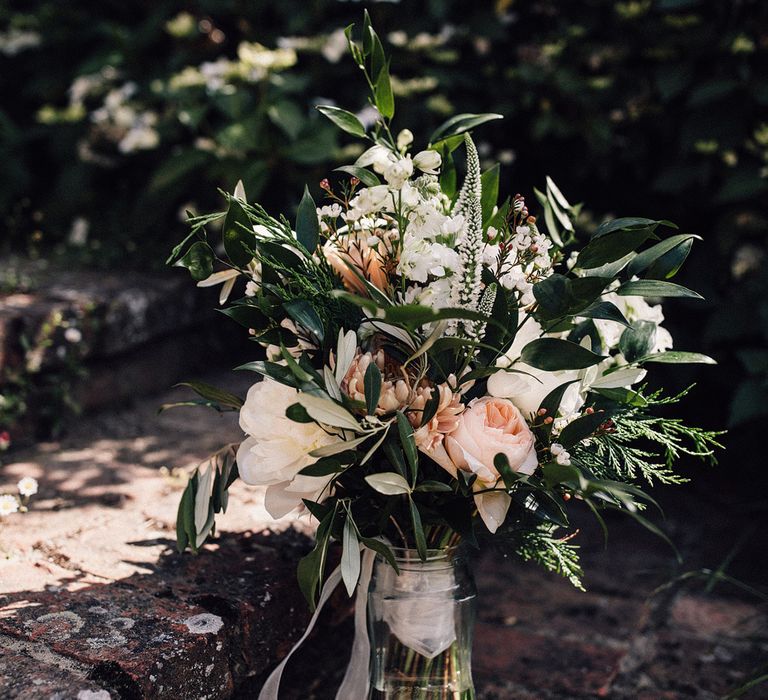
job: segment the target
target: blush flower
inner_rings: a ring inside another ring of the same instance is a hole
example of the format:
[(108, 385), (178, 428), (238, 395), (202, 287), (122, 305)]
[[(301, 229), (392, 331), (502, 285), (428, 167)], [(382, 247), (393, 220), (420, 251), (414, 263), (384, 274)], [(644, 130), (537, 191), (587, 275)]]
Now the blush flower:
[(511, 401), (492, 397), (486, 397), (473, 400), (460, 417), (456, 429), (446, 436), (443, 443), (425, 452), (456, 478), (459, 469), (477, 475), (474, 485), (476, 506), (481, 517), (491, 533), (495, 532), (505, 519), (511, 502), (510, 495), (503, 490), (487, 491), (497, 486), (501, 477), (494, 464), (494, 457), (500, 453), (505, 455), (512, 471), (524, 474), (533, 474), (538, 464), (533, 435), (520, 412)]
[[(427, 454), (439, 447), (446, 435), (455, 431), (459, 424), (459, 418), (464, 409), (460, 399), (460, 394), (453, 391), (450, 384), (455, 384), (455, 378), (449, 377), (449, 381), (436, 387), (424, 386), (417, 388), (416, 395), (409, 408), (408, 417), (414, 429), (414, 435), (416, 446)], [(427, 403), (431, 400), (434, 391), (439, 392), (439, 402), (434, 415), (426, 424), (422, 423), (422, 416)]]
[(329, 241), (323, 246), (323, 254), (330, 265), (341, 278), (345, 288), (349, 291), (368, 297), (368, 292), (361, 278), (365, 279), (382, 291), (386, 290), (388, 286), (388, 280), (385, 268), (385, 262), (377, 249), (368, 244), (368, 236), (345, 235)]
[(387, 376), (386, 359), (383, 351), (379, 350), (374, 353), (357, 353), (340, 385), (341, 391), (351, 399), (364, 404), (366, 400), (364, 388), (364, 379), (366, 371), (372, 362), (377, 366), (383, 376), (379, 399), (375, 413), (380, 415), (397, 411), (406, 405), (410, 395), (410, 388), (406, 380)]

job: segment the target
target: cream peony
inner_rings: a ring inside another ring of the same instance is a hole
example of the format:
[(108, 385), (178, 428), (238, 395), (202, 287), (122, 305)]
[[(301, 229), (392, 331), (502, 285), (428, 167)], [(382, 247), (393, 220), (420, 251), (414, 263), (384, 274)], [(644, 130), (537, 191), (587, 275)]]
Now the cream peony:
[[(459, 419), (457, 428), (440, 442), (428, 448), (424, 446), (422, 450), (436, 461), (456, 478), (459, 469), (478, 475), (473, 489), (477, 492), (492, 488), (498, 484), (500, 475), (494, 465), (494, 457), (501, 452), (506, 456), (512, 470), (524, 474), (533, 474), (538, 464), (533, 435), (519, 410), (508, 400), (491, 397), (484, 397), (471, 402)], [(475, 502), (481, 517), (491, 533), (495, 532), (504, 521), (512, 499), (504, 490), (483, 493), (475, 493)]]
[(302, 497), (314, 500), (320, 497), (327, 482), (327, 478), (302, 476), (297, 473), (316, 460), (308, 454), (313, 450), (337, 441), (336, 437), (329, 435), (315, 423), (297, 423), (287, 418), (285, 414), (287, 408), (296, 402), (298, 391), (265, 377), (249, 389), (246, 400), (240, 411), (240, 426), (248, 436), (241, 444), (237, 453), (237, 462), (240, 475), (247, 484), (267, 486), (264, 506), (273, 518), (280, 518), (302, 505)]

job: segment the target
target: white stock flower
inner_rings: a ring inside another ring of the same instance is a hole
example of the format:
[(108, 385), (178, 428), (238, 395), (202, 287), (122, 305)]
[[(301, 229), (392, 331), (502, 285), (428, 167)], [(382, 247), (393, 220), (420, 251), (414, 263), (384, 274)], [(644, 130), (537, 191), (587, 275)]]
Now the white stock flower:
[(409, 155), (387, 166), (383, 173), (384, 178), (392, 189), (398, 190), (402, 188), (405, 183), (413, 173), (413, 168), (414, 164)]
[(375, 172), (382, 175), (385, 171), (392, 163), (397, 162), (397, 156), (385, 147), (379, 145), (375, 145), (366, 151), (359, 157), (355, 163), (356, 166), (363, 167), (372, 166)]
[(396, 143), (398, 150), (402, 151), (404, 150), (413, 143), (414, 137), (413, 133), (408, 129), (402, 129), (398, 134), (396, 141)]
[(38, 481), (32, 477), (23, 477), (17, 484), (18, 491), (22, 496), (29, 497), (38, 493)]
[(298, 392), (268, 377), (251, 387), (240, 413), (240, 426), (248, 436), (239, 447), (237, 454), (238, 469), (243, 480), (250, 485), (266, 485), (265, 507), (273, 518), (279, 518), (302, 506), (302, 498), (317, 500), (321, 495), (329, 479), (297, 475), (300, 470), (317, 460), (308, 454), (318, 448), (338, 441), (337, 437), (332, 436), (315, 423), (297, 423), (286, 417), (286, 409), (297, 401)]
[(424, 150), (415, 155), (413, 159), (413, 165), (424, 173), (435, 175), (437, 174), (441, 165), (442, 161), (441, 155), (437, 151), (431, 150)]
[(12, 514), (18, 512), (19, 508), (18, 500), (14, 496), (8, 495), (0, 495), (0, 517), (4, 517)]

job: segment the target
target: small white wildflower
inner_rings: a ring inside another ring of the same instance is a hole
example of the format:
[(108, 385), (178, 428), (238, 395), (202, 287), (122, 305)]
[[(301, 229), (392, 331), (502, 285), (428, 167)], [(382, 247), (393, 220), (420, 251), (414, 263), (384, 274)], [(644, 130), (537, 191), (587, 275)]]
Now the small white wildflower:
[(409, 155), (389, 165), (384, 171), (383, 176), (392, 189), (398, 190), (402, 188), (405, 183), (413, 173), (413, 162)]
[(250, 281), (246, 283), (245, 294), (248, 297), (253, 297), (257, 295), (261, 286), (254, 281)]
[(402, 151), (404, 150), (413, 143), (414, 137), (413, 133), (409, 129), (404, 129), (400, 131), (397, 137), (396, 142), (398, 150)]
[(0, 517), (4, 517), (12, 514), (18, 512), (19, 508), (18, 500), (14, 496), (8, 495), (0, 495)]
[(437, 151), (431, 150), (426, 150), (418, 153), (413, 159), (413, 165), (424, 173), (435, 175), (437, 174), (442, 162), (441, 156)]
[(570, 465), (570, 453), (559, 443), (553, 443), (550, 447), (550, 451), (556, 462), (561, 465)]
[(67, 342), (74, 344), (80, 342), (82, 339), (82, 332), (78, 328), (72, 327), (68, 327), (64, 332), (64, 337)]
[(29, 497), (38, 493), (38, 481), (32, 477), (27, 476), (22, 478), (18, 483), (17, 486), (19, 492), (22, 496)]

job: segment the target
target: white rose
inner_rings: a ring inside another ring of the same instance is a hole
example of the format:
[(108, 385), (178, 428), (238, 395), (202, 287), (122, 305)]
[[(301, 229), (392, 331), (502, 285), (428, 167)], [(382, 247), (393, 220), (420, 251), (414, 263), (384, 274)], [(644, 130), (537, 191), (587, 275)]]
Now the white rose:
[(441, 155), (437, 151), (431, 150), (423, 150), (414, 156), (413, 161), (413, 165), (420, 170), (428, 174), (436, 175), (441, 165), (442, 161)]
[(285, 416), (286, 409), (296, 402), (298, 391), (268, 378), (250, 387), (245, 402), (240, 411), (240, 426), (248, 436), (241, 444), (237, 453), (237, 462), (240, 475), (247, 484), (267, 486), (265, 505), (272, 518), (280, 518), (302, 505), (302, 497), (314, 500), (319, 498), (327, 482), (327, 478), (300, 476), (297, 472), (317, 460), (308, 453), (338, 440), (328, 434), (315, 423), (296, 423)]
[[(488, 378), (487, 392), (492, 396), (509, 399), (527, 418), (533, 415), (539, 408), (543, 399), (553, 390), (566, 382), (579, 379), (579, 370), (566, 370), (554, 372), (543, 371), (517, 361), (512, 367), (516, 372), (501, 370)], [(567, 388), (560, 404), (560, 413), (568, 415), (578, 410), (583, 404), (584, 400), (581, 394), (581, 384), (577, 380)]]

